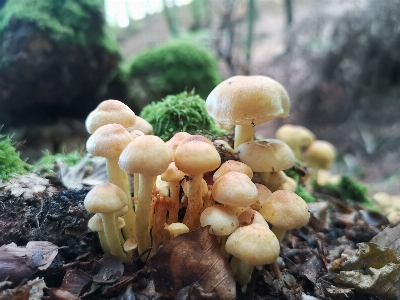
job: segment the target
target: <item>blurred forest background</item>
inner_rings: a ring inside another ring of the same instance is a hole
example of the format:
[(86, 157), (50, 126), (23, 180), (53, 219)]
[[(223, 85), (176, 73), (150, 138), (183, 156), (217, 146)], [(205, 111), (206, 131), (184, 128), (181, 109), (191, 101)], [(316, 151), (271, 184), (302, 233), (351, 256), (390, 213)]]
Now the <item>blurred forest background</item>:
[(53, 153), (83, 149), (88, 136), (83, 124), (86, 115), (104, 99), (117, 99), (127, 103), (138, 115), (145, 104), (162, 99), (166, 95), (194, 89), (205, 99), (214, 86), (224, 79), (237, 74), (270, 76), (282, 83), (288, 90), (292, 105), (290, 118), (268, 122), (255, 128), (257, 136), (271, 138), (280, 125), (290, 123), (307, 127), (319, 138), (333, 143), (338, 148), (338, 156), (333, 172), (351, 175), (370, 185), (371, 190), (400, 193), (400, 1), (396, 0), (171, 0), (65, 0), (0, 0), (0, 124), (5, 124), (1, 132), (14, 134), (13, 140), (22, 142), (18, 149), (32, 164), (46, 148)]

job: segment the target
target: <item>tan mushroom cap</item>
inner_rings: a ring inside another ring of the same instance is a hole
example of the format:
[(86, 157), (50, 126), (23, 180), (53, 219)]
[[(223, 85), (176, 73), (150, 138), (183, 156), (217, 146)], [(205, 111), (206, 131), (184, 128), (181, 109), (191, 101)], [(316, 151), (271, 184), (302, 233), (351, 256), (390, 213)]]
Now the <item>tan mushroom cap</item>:
[(103, 223), (101, 218), (99, 215), (95, 214), (89, 219), (88, 223), (88, 227), (91, 231), (98, 232), (104, 231)]
[(168, 167), (171, 161), (171, 156), (170, 152), (162, 139), (156, 136), (148, 135), (139, 136), (130, 143), (128, 145), (121, 154), (119, 160), (119, 167), (126, 172), (130, 174), (138, 173), (154, 177), (163, 173)]
[(325, 169), (329, 170), (334, 159), (335, 159), (336, 153), (335, 147), (330, 143), (326, 141), (322, 140), (315, 140), (307, 147), (304, 153), (304, 159), (310, 167), (317, 168)]
[(282, 140), (284, 142), (292, 148), (296, 148), (305, 147), (312, 143), (311, 142), (315, 140), (315, 135), (308, 129), (302, 126), (289, 124), (285, 124), (278, 128), (275, 134), (276, 139)]
[(91, 190), (89, 191), (84, 200), (84, 205), (86, 209), (89, 213), (102, 213), (106, 214), (109, 213), (113, 213), (121, 209), (126, 206), (128, 202), (127, 197), (125, 193), (122, 189), (115, 185), (111, 183), (104, 183), (96, 186)]
[(185, 224), (181, 223), (172, 223), (166, 226), (165, 225), (165, 229), (169, 231), (170, 235), (173, 237), (175, 237), (181, 234), (183, 234), (189, 232), (189, 229)]
[(171, 153), (173, 161), (175, 160), (175, 152), (181, 141), (186, 138), (192, 135), (186, 132), (177, 132), (175, 135), (170, 138), (171, 139), (167, 141), (166, 144)]
[(99, 128), (91, 135), (87, 141), (86, 145), (87, 151), (93, 155), (109, 158), (114, 157), (120, 155), (125, 148), (133, 139), (133, 138), (129, 133), (123, 126), (119, 124), (114, 123), (112, 124), (107, 124)]
[(266, 76), (234, 76), (224, 81), (214, 88), (206, 100), (206, 108), (209, 114), (218, 122), (225, 125), (257, 125), (271, 120), (278, 117), (284, 118), (288, 116), (290, 105), (289, 97), (286, 91), (282, 85), (276, 81)]
[(218, 180), (218, 178), (225, 174), (229, 172), (234, 171), (240, 172), (246, 174), (251, 180), (253, 177), (253, 172), (250, 167), (243, 163), (238, 161), (232, 160), (227, 160), (227, 161), (223, 163), (213, 175), (213, 179), (214, 181)]
[(183, 179), (185, 175), (185, 173), (180, 170), (176, 167), (175, 162), (171, 162), (165, 172), (161, 174), (161, 179), (167, 182), (177, 182)]
[(264, 217), (266, 221), (277, 227), (288, 230), (304, 226), (308, 223), (310, 217), (310, 213), (308, 209), (307, 203), (299, 196), (293, 192), (285, 190), (278, 190), (273, 193), (262, 206), (259, 212)]
[(231, 206), (249, 206), (253, 204), (257, 199), (258, 191), (255, 185), (248, 176), (242, 173), (238, 172), (228, 172), (215, 181), (212, 190), (212, 195), (215, 200), (220, 203)]
[(206, 138), (202, 136), (196, 135), (192, 135), (182, 140), (176, 149), (175, 154), (175, 164), (178, 169), (185, 173), (190, 175), (201, 174), (206, 172), (213, 171), (219, 167), (221, 163), (221, 158), (218, 152), (215, 148), (211, 141)]
[(127, 128), (127, 130), (133, 138), (137, 138), (136, 137), (145, 135), (145, 133), (139, 130), (129, 130), (129, 128)]
[(209, 232), (217, 236), (225, 236), (230, 234), (236, 230), (239, 226), (239, 222), (238, 218), (234, 212), (228, 207), (220, 205), (213, 205), (213, 206), (206, 208), (202, 213), (200, 217), (200, 222), (202, 227), (210, 225)]
[(275, 172), (291, 168), (295, 162), (295, 158), (293, 152), (288, 145), (281, 141), (276, 139), (266, 139), (262, 140), (256, 140), (244, 143), (238, 146), (237, 149), (239, 160), (247, 165), (255, 172)]
[(264, 225), (253, 223), (251, 225), (240, 227), (231, 234), (227, 239), (225, 247), (226, 251), (248, 264), (254, 266), (260, 266), (272, 263), (278, 258), (280, 250), (279, 242), (273, 232)]
[(141, 117), (140, 116), (136, 116), (136, 121), (134, 126), (128, 128), (126, 129), (130, 132), (134, 130), (138, 130), (142, 132), (147, 135), (149, 135), (153, 133), (153, 128), (151, 124)]
[(258, 211), (264, 203), (272, 193), (267, 187), (261, 184), (257, 183), (255, 183), (255, 185), (258, 191), (258, 195), (255, 202), (251, 205), (251, 208)]
[(131, 127), (135, 125), (136, 117), (135, 113), (125, 104), (120, 101), (116, 100), (105, 100), (98, 105), (96, 109), (91, 112), (86, 119), (85, 126), (88, 132), (92, 134), (99, 128), (104, 125), (114, 123), (122, 124), (121, 125), (126, 128)]

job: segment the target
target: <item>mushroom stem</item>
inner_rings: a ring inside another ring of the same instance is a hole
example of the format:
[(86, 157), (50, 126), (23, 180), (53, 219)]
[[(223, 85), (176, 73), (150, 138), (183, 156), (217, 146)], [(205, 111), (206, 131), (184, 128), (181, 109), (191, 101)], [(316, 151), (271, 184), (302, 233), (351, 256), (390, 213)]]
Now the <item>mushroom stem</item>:
[(119, 237), (117, 225), (116, 224), (115, 213), (106, 213), (108, 214), (99, 213), (99, 215), (102, 219), (103, 223), (104, 231), (105, 236), (110, 249), (110, 253), (116, 256), (121, 258), (126, 259), (126, 255), (122, 249)]
[(119, 156), (116, 156), (111, 158), (107, 158), (106, 165), (107, 163), (107, 171), (109, 182), (114, 184), (121, 188), (125, 192), (127, 196), (128, 202), (128, 211), (123, 217), (126, 223), (126, 226), (122, 228), (123, 236), (124, 234), (125, 239), (136, 238), (136, 234), (135, 229), (136, 225), (136, 216), (135, 212), (133, 208), (131, 190), (129, 177), (127, 173), (120, 169), (118, 164)]
[(104, 231), (99, 231), (98, 233), (100, 244), (102, 248), (105, 253), (110, 253), (110, 248), (107, 242), (106, 237)]
[(235, 128), (234, 148), (236, 151), (236, 149), (239, 145), (253, 140), (254, 139), (255, 127), (255, 126), (251, 124), (249, 125), (236, 125)]
[(139, 175), (140, 174), (136, 173), (133, 175), (134, 187), (134, 192), (133, 194), (136, 199), (138, 197), (139, 183)]
[(282, 241), (285, 235), (286, 231), (286, 230), (280, 227), (273, 226), (271, 230), (276, 236), (279, 242), (283, 242)]
[(202, 196), (202, 183), (203, 175), (201, 172), (200, 174), (192, 175), (188, 183), (188, 204), (183, 222), (186, 226), (187, 225), (190, 231), (194, 230), (200, 227), (200, 216), (202, 212), (203, 205)]
[(179, 204), (180, 185), (179, 181), (177, 182), (170, 182), (170, 196), (168, 200), (168, 224), (170, 224), (178, 222)]
[(151, 247), (151, 240), (149, 228), (149, 214), (152, 198), (152, 188), (153, 190), (154, 177), (142, 174), (139, 174), (139, 179), (138, 200), (136, 214), (137, 212), (136, 227), (136, 234), (139, 254), (143, 253), (147, 249)]
[(282, 279), (282, 274), (278, 265), (277, 261), (274, 261), (274, 262), (270, 264), (271, 269), (274, 274), (276, 280), (277, 279)]

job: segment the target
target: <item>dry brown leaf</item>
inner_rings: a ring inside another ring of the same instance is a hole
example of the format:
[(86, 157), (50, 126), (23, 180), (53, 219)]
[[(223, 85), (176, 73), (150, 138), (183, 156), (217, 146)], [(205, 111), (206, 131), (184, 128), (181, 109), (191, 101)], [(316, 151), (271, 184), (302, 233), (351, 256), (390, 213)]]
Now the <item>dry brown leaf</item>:
[(115, 256), (109, 253), (105, 253), (103, 257), (103, 260), (101, 268), (98, 274), (97, 274), (93, 277), (93, 281), (99, 283), (112, 283), (116, 281), (117, 279), (121, 278), (124, 272), (124, 266), (122, 263), (122, 259)]
[(359, 249), (358, 254), (341, 264), (331, 268), (332, 271), (341, 272), (333, 279), (338, 283), (367, 294), (373, 295), (387, 299), (397, 299), (397, 282), (400, 275), (400, 261), (397, 252), (392, 249), (384, 248), (374, 243), (360, 243), (358, 245)]
[(171, 296), (175, 297), (180, 290), (197, 282), (205, 293), (215, 292), (221, 300), (236, 299), (236, 286), (231, 269), (228, 263), (221, 254), (220, 247), (215, 236), (209, 233), (209, 227), (203, 227), (196, 230), (176, 237), (167, 242), (150, 260), (148, 265), (154, 271), (153, 275), (156, 291)]
[(371, 242), (375, 243), (383, 247), (385, 247), (393, 249), (400, 255), (400, 224), (398, 224), (398, 225), (392, 228), (391, 227), (387, 227), (381, 232), (373, 238), (372, 237)]
[(69, 269), (71, 270), (67, 270), (62, 282), (61, 289), (67, 291), (76, 296), (82, 295), (83, 294), (89, 289), (90, 285), (92, 282), (92, 276), (91, 276), (84, 272), (78, 269)]
[(24, 278), (30, 279), (37, 270), (44, 270), (48, 268), (58, 253), (58, 247), (50, 242), (44, 241), (31, 241), (24, 247), (18, 247), (14, 242), (0, 247), (0, 281), (7, 279), (15, 283), (18, 282)]

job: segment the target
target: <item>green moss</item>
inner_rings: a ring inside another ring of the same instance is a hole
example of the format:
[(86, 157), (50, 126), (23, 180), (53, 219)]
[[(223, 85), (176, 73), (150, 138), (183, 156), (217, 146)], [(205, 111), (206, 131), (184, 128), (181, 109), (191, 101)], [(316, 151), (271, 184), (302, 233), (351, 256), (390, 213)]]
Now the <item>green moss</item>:
[[(3, 182), (9, 179), (14, 175), (27, 173), (31, 166), (24, 161), (20, 157), (20, 153), (15, 149), (15, 145), (12, 141), (10, 136), (7, 136), (0, 134), (0, 178)], [(0, 125), (0, 130), (2, 127)]]
[(336, 184), (329, 184), (322, 186), (315, 184), (313, 189), (318, 192), (322, 192), (339, 198), (348, 203), (354, 203), (354, 202), (362, 204), (368, 207), (372, 207), (373, 205), (371, 200), (367, 197), (368, 187), (360, 183), (348, 176), (342, 175), (338, 183)]
[(101, 5), (104, 1), (96, 0), (71, 0), (67, 1), (59, 0), (19, 0), (17, 1), (8, 1), (0, 11), (0, 40), (4, 39), (8, 31), (11, 19), (30, 22), (39, 28), (49, 33), (52, 38), (58, 40), (64, 39), (67, 42), (77, 43), (85, 48), (90, 45), (96, 44), (104, 47), (109, 50), (116, 51), (115, 44), (110, 42), (109, 37), (105, 38), (104, 29), (102, 24), (104, 24)]
[(51, 151), (45, 150), (42, 157), (35, 163), (33, 171), (37, 174), (43, 177), (50, 177), (54, 175), (53, 172), (55, 164), (61, 162), (68, 166), (74, 166), (82, 159), (82, 155), (79, 151), (75, 150), (69, 153), (63, 153), (51, 154)]
[(143, 52), (134, 57), (127, 67), (126, 77), (130, 84), (130, 92), (131, 104), (135, 111), (139, 111), (146, 105), (153, 101), (157, 101), (169, 95), (177, 94), (184, 90), (189, 91), (193, 89), (203, 98), (206, 98), (211, 91), (221, 80), (220, 74), (218, 73), (217, 60), (211, 53), (204, 49), (191, 43), (179, 41), (174, 41), (166, 44)]
[(306, 189), (303, 185), (299, 184), (298, 183), (295, 193), (299, 196), (307, 203), (311, 203), (316, 201), (317, 199), (309, 192)]
[(214, 135), (220, 135), (225, 134), (224, 130), (220, 129), (213, 119), (207, 113), (204, 100), (199, 95), (195, 95), (194, 93), (183, 92), (176, 95), (170, 95), (158, 102), (154, 102), (146, 106), (141, 112), (141, 116), (149, 122), (153, 127), (154, 134), (166, 141), (170, 139), (174, 134), (180, 131), (184, 131), (193, 134), (205, 129)]

